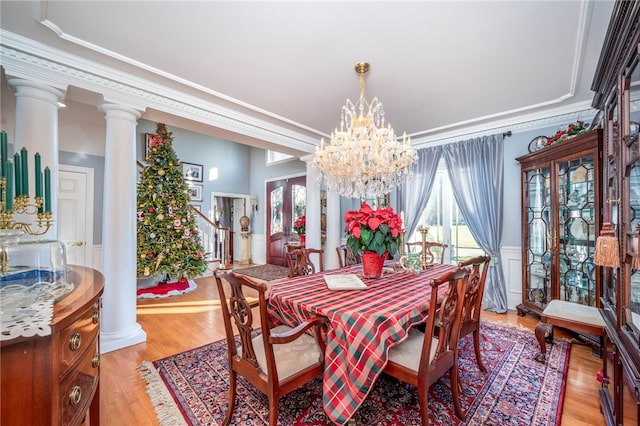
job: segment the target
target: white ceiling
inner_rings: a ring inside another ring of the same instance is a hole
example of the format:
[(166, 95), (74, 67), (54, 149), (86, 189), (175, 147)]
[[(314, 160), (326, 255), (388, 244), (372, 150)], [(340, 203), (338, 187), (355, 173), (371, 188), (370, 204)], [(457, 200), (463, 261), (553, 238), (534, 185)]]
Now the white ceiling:
[[(589, 108), (593, 94), (590, 88), (614, 1), (471, 1), (355, 2), (141, 1), (1, 1), (0, 20), (4, 40), (15, 34), (91, 61), (77, 66), (95, 70), (97, 65), (112, 67), (123, 75), (142, 77), (145, 90), (176, 90), (199, 101), (233, 109), (248, 123), (258, 120), (301, 135), (300, 140), (309, 142), (295, 148), (309, 152), (321, 137), (330, 133), (339, 122), (340, 109), (347, 97), (356, 100), (360, 91), (354, 63), (365, 60), (371, 63), (371, 71), (365, 76), (365, 95), (369, 99), (376, 95), (384, 104), (386, 118), (400, 135), (405, 130), (417, 144), (482, 130), (504, 128), (525, 118), (533, 120)], [(215, 127), (176, 111), (151, 108), (142, 118), (170, 120), (204, 133), (216, 134)], [(69, 87), (67, 97), (84, 102), (91, 98), (81, 88)], [(242, 142), (242, 137), (235, 131), (222, 135)]]

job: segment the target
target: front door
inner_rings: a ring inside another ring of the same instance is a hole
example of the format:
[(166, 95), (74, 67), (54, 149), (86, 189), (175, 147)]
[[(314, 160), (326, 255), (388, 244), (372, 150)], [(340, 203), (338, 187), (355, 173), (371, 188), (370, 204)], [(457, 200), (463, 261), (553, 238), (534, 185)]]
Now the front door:
[(298, 237), (293, 231), (293, 224), (296, 218), (305, 214), (306, 206), (306, 176), (297, 177), (268, 182), (266, 194), (267, 208), (266, 230), (267, 240), (267, 264), (287, 266), (285, 254), (287, 249), (286, 244), (291, 241), (298, 241)]

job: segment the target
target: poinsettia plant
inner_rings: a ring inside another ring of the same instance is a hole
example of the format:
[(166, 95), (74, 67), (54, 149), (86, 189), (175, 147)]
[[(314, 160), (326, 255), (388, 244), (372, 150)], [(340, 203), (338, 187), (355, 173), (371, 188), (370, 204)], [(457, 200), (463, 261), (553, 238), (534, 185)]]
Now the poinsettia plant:
[(298, 235), (302, 235), (306, 233), (306, 216), (304, 215), (297, 218), (294, 223), (294, 230)]
[(368, 251), (373, 251), (381, 256), (388, 251), (390, 255), (394, 255), (397, 251), (400, 243), (400, 238), (402, 227), (402, 221), (399, 215), (395, 213), (391, 207), (373, 209), (366, 203), (362, 203), (360, 210), (347, 211), (345, 215), (346, 228), (346, 232), (348, 236), (347, 244), (354, 252), (361, 253)]

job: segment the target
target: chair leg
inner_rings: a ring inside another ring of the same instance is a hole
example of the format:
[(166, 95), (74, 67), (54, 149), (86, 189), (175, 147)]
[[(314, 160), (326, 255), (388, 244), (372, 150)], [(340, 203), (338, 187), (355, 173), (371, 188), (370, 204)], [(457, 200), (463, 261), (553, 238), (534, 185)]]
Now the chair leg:
[(423, 390), (424, 386), (420, 387), (419, 385), (418, 389), (419, 393), (419, 409), (421, 421), (421, 426), (429, 426), (429, 415), (428, 398), (429, 388)]
[(269, 400), (269, 426), (275, 426), (277, 425), (278, 415), (278, 406), (279, 398), (276, 394), (276, 396), (271, 396)]
[(473, 333), (474, 345), (475, 354), (478, 367), (480, 371), (485, 372), (487, 371), (484, 365), (483, 364), (481, 357), (480, 346), (480, 336), (479, 329), (476, 328)]
[(228, 408), (227, 413), (223, 422), (223, 426), (228, 426), (231, 422), (233, 413), (235, 405), (236, 393), (236, 389), (237, 373), (231, 369), (230, 374), (230, 383), (228, 403)]
[(455, 365), (450, 369), (451, 381), (451, 391), (452, 389), (454, 407), (456, 415), (461, 421), (466, 421), (466, 416), (460, 405), (460, 391), (459, 393), (460, 385), (457, 365)]

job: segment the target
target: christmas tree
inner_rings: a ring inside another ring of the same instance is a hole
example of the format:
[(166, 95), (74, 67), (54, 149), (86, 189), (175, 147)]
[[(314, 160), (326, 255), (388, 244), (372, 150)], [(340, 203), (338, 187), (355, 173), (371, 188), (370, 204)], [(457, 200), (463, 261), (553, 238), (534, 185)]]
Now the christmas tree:
[(146, 160), (148, 164), (142, 171), (137, 190), (137, 277), (161, 276), (177, 279), (191, 278), (202, 274), (206, 268), (206, 263), (203, 255), (204, 251), (196, 225), (195, 214), (188, 203), (190, 199), (187, 185), (183, 178), (182, 166), (174, 151), (172, 134), (163, 123), (157, 123), (156, 134), (152, 136)]

